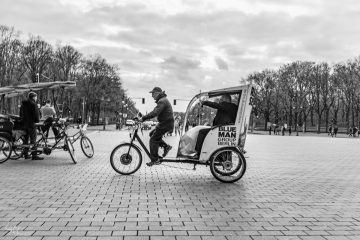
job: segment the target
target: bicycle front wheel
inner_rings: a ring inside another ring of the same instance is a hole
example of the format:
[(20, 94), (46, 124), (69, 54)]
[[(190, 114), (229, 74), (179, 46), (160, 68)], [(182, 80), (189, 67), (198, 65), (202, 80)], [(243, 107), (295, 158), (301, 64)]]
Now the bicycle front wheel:
[(10, 158), (12, 150), (11, 148), (11, 144), (8, 139), (0, 136), (0, 164), (5, 162)]
[(93, 145), (89, 138), (86, 136), (82, 136), (80, 142), (81, 148), (85, 156), (89, 158), (92, 158), (94, 154), (94, 150)]
[(73, 144), (69, 138), (70, 137), (66, 137), (65, 140), (65, 142), (66, 148), (70, 155), (72, 160), (74, 163), (75, 165), (77, 162), (75, 154), (75, 149), (73, 145)]
[(114, 148), (111, 154), (110, 158), (110, 162), (113, 169), (118, 173), (124, 175), (129, 175), (135, 173), (140, 167), (142, 163), (142, 156), (140, 150), (135, 145), (128, 143), (123, 143), (125, 144), (121, 144)]

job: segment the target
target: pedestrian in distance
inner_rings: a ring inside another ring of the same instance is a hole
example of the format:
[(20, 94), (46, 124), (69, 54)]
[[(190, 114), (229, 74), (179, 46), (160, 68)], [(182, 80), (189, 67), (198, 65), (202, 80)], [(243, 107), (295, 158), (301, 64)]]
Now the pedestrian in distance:
[(164, 91), (159, 87), (154, 87), (152, 91), (150, 91), (154, 100), (157, 105), (151, 112), (144, 116), (140, 118), (141, 122), (152, 118), (157, 117), (158, 123), (155, 128), (149, 133), (150, 137), (149, 146), (150, 144), (150, 154), (151, 162), (147, 163), (148, 166), (156, 165), (161, 163), (161, 158), (158, 153), (159, 146), (160, 148), (161, 146), (164, 150), (162, 157), (165, 157), (172, 147), (163, 141), (163, 136), (168, 132), (174, 130), (174, 123), (173, 110), (171, 105)]
[(176, 116), (174, 125), (175, 129), (175, 136), (177, 136), (178, 132), (180, 136), (180, 117), (177, 117)]
[(354, 136), (354, 126), (349, 128), (348, 133), (349, 137)]
[(336, 137), (338, 130), (338, 126), (336, 125), (335, 124), (333, 128), (334, 134), (335, 138)]

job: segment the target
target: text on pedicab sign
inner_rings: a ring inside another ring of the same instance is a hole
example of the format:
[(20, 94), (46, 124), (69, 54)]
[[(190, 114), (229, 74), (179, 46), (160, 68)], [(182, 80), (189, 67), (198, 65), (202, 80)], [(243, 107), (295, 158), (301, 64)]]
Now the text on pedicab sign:
[(222, 126), (224, 127), (219, 127), (218, 138), (218, 145), (236, 146), (236, 127)]

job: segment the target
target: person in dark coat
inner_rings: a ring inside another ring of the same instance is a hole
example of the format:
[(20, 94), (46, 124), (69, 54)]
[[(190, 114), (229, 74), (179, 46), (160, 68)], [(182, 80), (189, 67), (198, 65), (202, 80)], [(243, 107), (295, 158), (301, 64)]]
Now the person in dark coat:
[[(26, 133), (25, 138), (25, 143), (28, 144), (30, 138), (30, 144), (35, 144), (36, 142), (36, 136), (37, 136), (35, 123), (38, 123), (40, 119), (39, 109), (37, 103), (36, 105), (37, 98), (37, 94), (34, 92), (30, 92), (28, 95), (28, 99), (23, 101), (20, 108), (20, 117), (22, 120), (22, 126)], [(38, 156), (36, 153), (36, 148), (33, 148), (32, 155), (32, 160), (43, 160), (43, 158)], [(25, 149), (25, 151), (24, 155), (25, 159), (29, 158), (28, 151), (28, 149)]]
[(174, 121), (173, 110), (171, 105), (164, 91), (159, 87), (154, 87), (154, 89), (150, 92), (156, 103), (156, 107), (148, 114), (139, 119), (140, 121), (144, 121), (152, 118), (157, 117), (158, 123), (155, 128), (150, 133), (150, 139), (149, 143), (150, 147), (150, 154), (151, 162), (146, 165), (150, 166), (161, 163), (160, 157), (158, 153), (159, 146), (160, 147), (164, 148), (164, 152), (162, 157), (165, 157), (172, 147), (164, 142), (162, 138), (168, 132), (174, 130)]
[(209, 107), (217, 109), (217, 112), (215, 117), (213, 121), (213, 126), (224, 124), (231, 124), (235, 123), (237, 112), (238, 106), (235, 104), (231, 102), (231, 97), (229, 94), (225, 94), (221, 96), (219, 103), (208, 101), (202, 101), (201, 104)]
[[(202, 106), (204, 105), (213, 108), (217, 109), (217, 112), (215, 117), (213, 121), (213, 126), (228, 124), (234, 124), (236, 119), (238, 107), (237, 105), (231, 102), (231, 95), (227, 94), (223, 94), (220, 98), (220, 99), (219, 103), (208, 101), (200, 101), (200, 102)], [(210, 129), (201, 129), (199, 131), (195, 148), (196, 152), (197, 150), (197, 154), (195, 158), (199, 157), (202, 146), (205, 138)]]

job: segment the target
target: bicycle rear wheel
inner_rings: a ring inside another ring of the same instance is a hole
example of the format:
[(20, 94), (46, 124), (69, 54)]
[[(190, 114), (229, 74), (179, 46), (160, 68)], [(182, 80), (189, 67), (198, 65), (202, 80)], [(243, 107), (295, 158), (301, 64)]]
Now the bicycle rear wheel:
[(75, 165), (77, 162), (75, 154), (75, 149), (70, 139), (68, 138), (70, 137), (66, 137), (65, 139), (65, 143), (67, 150), (69, 153), (73, 162), (74, 162)]
[(242, 178), (246, 170), (246, 162), (245, 158), (241, 152), (235, 148), (227, 147), (226, 148), (222, 148), (216, 151), (210, 158), (210, 169), (213, 176), (218, 180), (222, 182), (228, 183), (232, 183), (237, 181)]
[(125, 144), (121, 144), (114, 148), (111, 154), (110, 158), (110, 162), (113, 169), (118, 173), (124, 175), (129, 175), (135, 173), (140, 167), (142, 163), (142, 156), (140, 151), (138, 147), (133, 144), (127, 143), (123, 143)]
[(6, 138), (0, 136), (0, 164), (5, 162), (10, 158), (12, 150), (10, 141)]
[(94, 154), (94, 150), (93, 145), (89, 138), (86, 136), (82, 136), (80, 142), (81, 148), (85, 156), (89, 158), (92, 158)]

